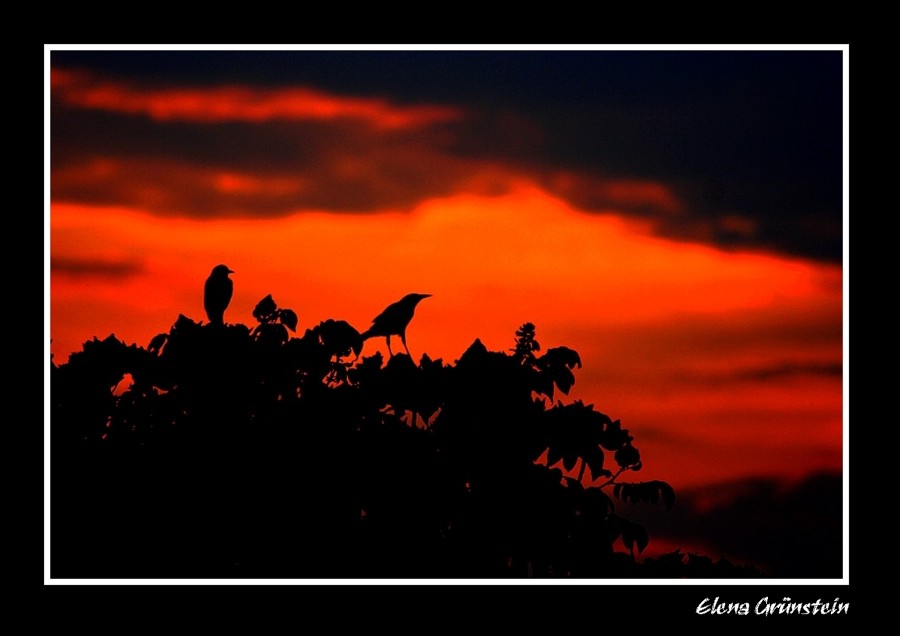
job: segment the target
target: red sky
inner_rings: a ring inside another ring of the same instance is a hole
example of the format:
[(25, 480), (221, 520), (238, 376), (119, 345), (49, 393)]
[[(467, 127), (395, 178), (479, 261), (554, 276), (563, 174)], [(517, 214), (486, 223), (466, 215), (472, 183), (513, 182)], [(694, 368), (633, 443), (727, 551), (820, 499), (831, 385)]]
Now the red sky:
[[(60, 363), (85, 340), (110, 334), (144, 346), (159, 332), (167, 331), (179, 314), (202, 320), (202, 284), (214, 265), (224, 263), (234, 270), (235, 294), (225, 321), (252, 324), (252, 308), (267, 294), (300, 315), (300, 332), (328, 318), (345, 319), (362, 332), (384, 307), (410, 291), (434, 294), (420, 304), (407, 336), (411, 352), (454, 362), (476, 337), (496, 351), (511, 348), (517, 326), (533, 321), (543, 348), (565, 345), (578, 351), (584, 364), (569, 399), (584, 399), (629, 427), (644, 458), (643, 479), (665, 479), (677, 487), (753, 474), (795, 477), (816, 470), (842, 468), (843, 271), (840, 260), (815, 257), (794, 236), (795, 249), (776, 249), (765, 231), (775, 216), (729, 208), (703, 215), (684, 178), (656, 171), (592, 170), (585, 164), (533, 162), (499, 152), (460, 152), (457, 146), (477, 112), (458, 101), (396, 99), (377, 91), (341, 92), (308, 84), (262, 86), (233, 78), (194, 84), (117, 75), (85, 64), (55, 66), (51, 82), (54, 105), (51, 221), (51, 349)], [(541, 123), (507, 110), (503, 120), (516, 140), (542, 139)], [(267, 160), (281, 142), (298, 144), (314, 158), (286, 164)], [(249, 129), (262, 145), (230, 146), (219, 161), (209, 139), (224, 139), (235, 145)], [(126, 122), (142, 132), (126, 139), (104, 131), (121, 131)], [(385, 347), (375, 339), (366, 342), (364, 356)]]
[[(535, 322), (543, 347), (566, 345), (579, 351), (584, 362), (571, 397), (584, 399), (630, 426), (645, 456), (646, 476), (688, 482), (750, 472), (794, 474), (816, 468), (841, 468), (841, 271), (838, 267), (758, 254), (733, 253), (651, 237), (614, 216), (598, 217), (579, 213), (531, 184), (502, 197), (459, 196), (428, 201), (411, 214), (337, 215), (315, 211), (270, 221), (202, 221), (162, 219), (137, 211), (54, 203), (52, 211), (52, 253), (54, 258), (112, 264), (138, 260), (141, 268), (120, 275), (92, 276), (53, 272), (51, 329), (54, 353), (63, 358), (91, 336), (112, 334), (145, 347), (154, 334), (168, 330), (179, 312), (203, 321), (202, 286), (210, 268), (221, 260), (234, 270), (235, 296), (225, 318), (252, 325), (252, 307), (269, 292), (281, 306), (293, 308), (301, 316), (301, 331), (331, 317), (347, 320), (362, 331), (382, 308), (411, 290), (434, 294), (420, 305), (408, 335), (412, 352), (454, 361), (476, 337), (497, 351), (512, 347), (515, 329), (525, 321)], [(365, 354), (385, 346), (370, 340)]]

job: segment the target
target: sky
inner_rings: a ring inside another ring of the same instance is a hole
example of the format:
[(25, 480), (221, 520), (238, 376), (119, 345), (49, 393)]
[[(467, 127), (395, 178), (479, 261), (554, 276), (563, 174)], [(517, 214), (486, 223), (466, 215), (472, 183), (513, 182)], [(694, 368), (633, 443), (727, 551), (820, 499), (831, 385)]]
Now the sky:
[[(50, 334), (55, 362), (62, 363), (88, 339), (110, 335), (144, 346), (182, 315), (205, 321), (201, 288), (212, 267), (222, 262), (234, 271), (235, 294), (224, 320), (252, 325), (252, 307), (267, 294), (300, 316), (299, 333), (329, 318), (346, 320), (362, 332), (385, 306), (410, 292), (428, 293), (406, 333), (411, 353), (454, 362), (477, 337), (491, 350), (511, 349), (518, 326), (532, 321), (542, 347), (567, 346), (579, 352), (583, 363), (567, 401), (581, 398), (629, 427), (645, 463), (640, 479), (664, 479), (678, 489), (745, 477), (799, 479), (819, 471), (842, 471), (845, 253), (842, 50), (646, 51), (572, 50), (137, 51), (77, 49), (50, 52)], [(387, 351), (382, 340), (367, 340), (363, 355)]]

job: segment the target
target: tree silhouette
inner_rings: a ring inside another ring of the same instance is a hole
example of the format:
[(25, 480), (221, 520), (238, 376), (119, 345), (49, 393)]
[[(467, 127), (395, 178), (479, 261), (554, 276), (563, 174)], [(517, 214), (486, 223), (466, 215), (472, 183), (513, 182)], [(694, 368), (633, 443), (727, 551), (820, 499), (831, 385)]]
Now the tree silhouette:
[(643, 467), (630, 430), (589, 404), (552, 401), (572, 388), (580, 355), (564, 346), (541, 350), (533, 324), (521, 325), (510, 352), (489, 351), (478, 339), (451, 365), (424, 355), (418, 364), (401, 352), (385, 361), (380, 353), (361, 358), (362, 334), (345, 321), (327, 320), (292, 338), (300, 318), (268, 295), (252, 311), (258, 325), (198, 323), (181, 314), (167, 333), (153, 337), (146, 349), (110, 337), (90, 340), (63, 365), (51, 364), (52, 498), (51, 559), (53, 577), (441, 577), (518, 577), (752, 576), (755, 571), (677, 553), (639, 563), (637, 556), (651, 540), (642, 526), (616, 514), (616, 500), (674, 506), (675, 491), (663, 481), (633, 482), (624, 479)]

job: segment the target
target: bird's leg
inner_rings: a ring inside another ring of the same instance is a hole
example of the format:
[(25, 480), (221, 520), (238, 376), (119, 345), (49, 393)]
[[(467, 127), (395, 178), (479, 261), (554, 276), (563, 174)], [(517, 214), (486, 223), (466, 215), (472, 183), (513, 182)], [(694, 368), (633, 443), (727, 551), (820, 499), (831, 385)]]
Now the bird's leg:
[(410, 359), (412, 357), (408, 348), (406, 341), (405, 332), (402, 332), (400, 335), (402, 343), (404, 346), (408, 355), (410, 356)]
[(389, 352), (390, 357), (393, 357), (393, 355), (390, 344), (390, 335), (387, 335), (386, 337), (387, 345)]

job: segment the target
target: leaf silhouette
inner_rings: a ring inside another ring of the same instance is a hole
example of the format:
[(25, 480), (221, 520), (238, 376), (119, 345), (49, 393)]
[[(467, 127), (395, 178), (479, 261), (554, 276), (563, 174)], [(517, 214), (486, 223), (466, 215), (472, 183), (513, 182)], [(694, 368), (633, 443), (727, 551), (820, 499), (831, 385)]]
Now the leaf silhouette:
[(567, 395), (569, 392), (575, 381), (574, 374), (568, 369), (564, 367), (560, 367), (556, 369), (553, 377), (553, 381), (562, 392)]
[(627, 430), (621, 428), (621, 420), (609, 421), (608, 417), (604, 415), (606, 422), (604, 426), (602, 434), (599, 441), (600, 445), (606, 450), (615, 451), (622, 447), (625, 443), (629, 441), (630, 437)]
[(616, 451), (614, 455), (615, 460), (620, 467), (627, 468), (636, 465), (640, 462), (640, 455), (638, 450), (629, 443), (623, 446)]
[(160, 333), (155, 336), (150, 342), (148, 346), (148, 351), (153, 352), (159, 352), (168, 339), (168, 333)]
[(279, 315), (280, 321), (292, 331), (296, 332), (298, 321), (298, 316), (292, 309), (281, 309)]
[(553, 379), (544, 373), (539, 373), (534, 375), (533, 385), (532, 389), (539, 394), (545, 395), (552, 400), (554, 395), (554, 384)]
[(671, 510), (674, 505), (676, 496), (675, 491), (672, 486), (665, 482), (658, 482), (661, 495), (665, 506), (667, 510)]
[(611, 472), (603, 468), (604, 462), (604, 454), (599, 445), (590, 448), (583, 458), (587, 463), (590, 468), (592, 476), (596, 478), (602, 475), (611, 476)]
[(636, 543), (637, 551), (642, 553), (649, 543), (649, 536), (646, 530), (642, 525), (632, 522), (626, 520), (622, 520), (622, 535), (623, 541), (628, 548), (633, 551)]
[(558, 451), (551, 447), (548, 452), (547, 461), (549, 466), (556, 464), (560, 460), (564, 458), (563, 452)]
[(576, 367), (581, 368), (582, 364), (579, 354), (575, 351), (567, 347), (562, 346), (549, 349), (540, 359), (547, 361), (548, 366), (557, 366), (564, 365), (570, 369)]
[(260, 322), (264, 322), (276, 311), (277, 306), (271, 294), (269, 294), (260, 301), (253, 310), (253, 316)]
[(604, 514), (614, 510), (615, 506), (613, 501), (602, 489), (596, 488), (587, 488), (585, 491), (595, 504), (600, 506), (603, 510)]

